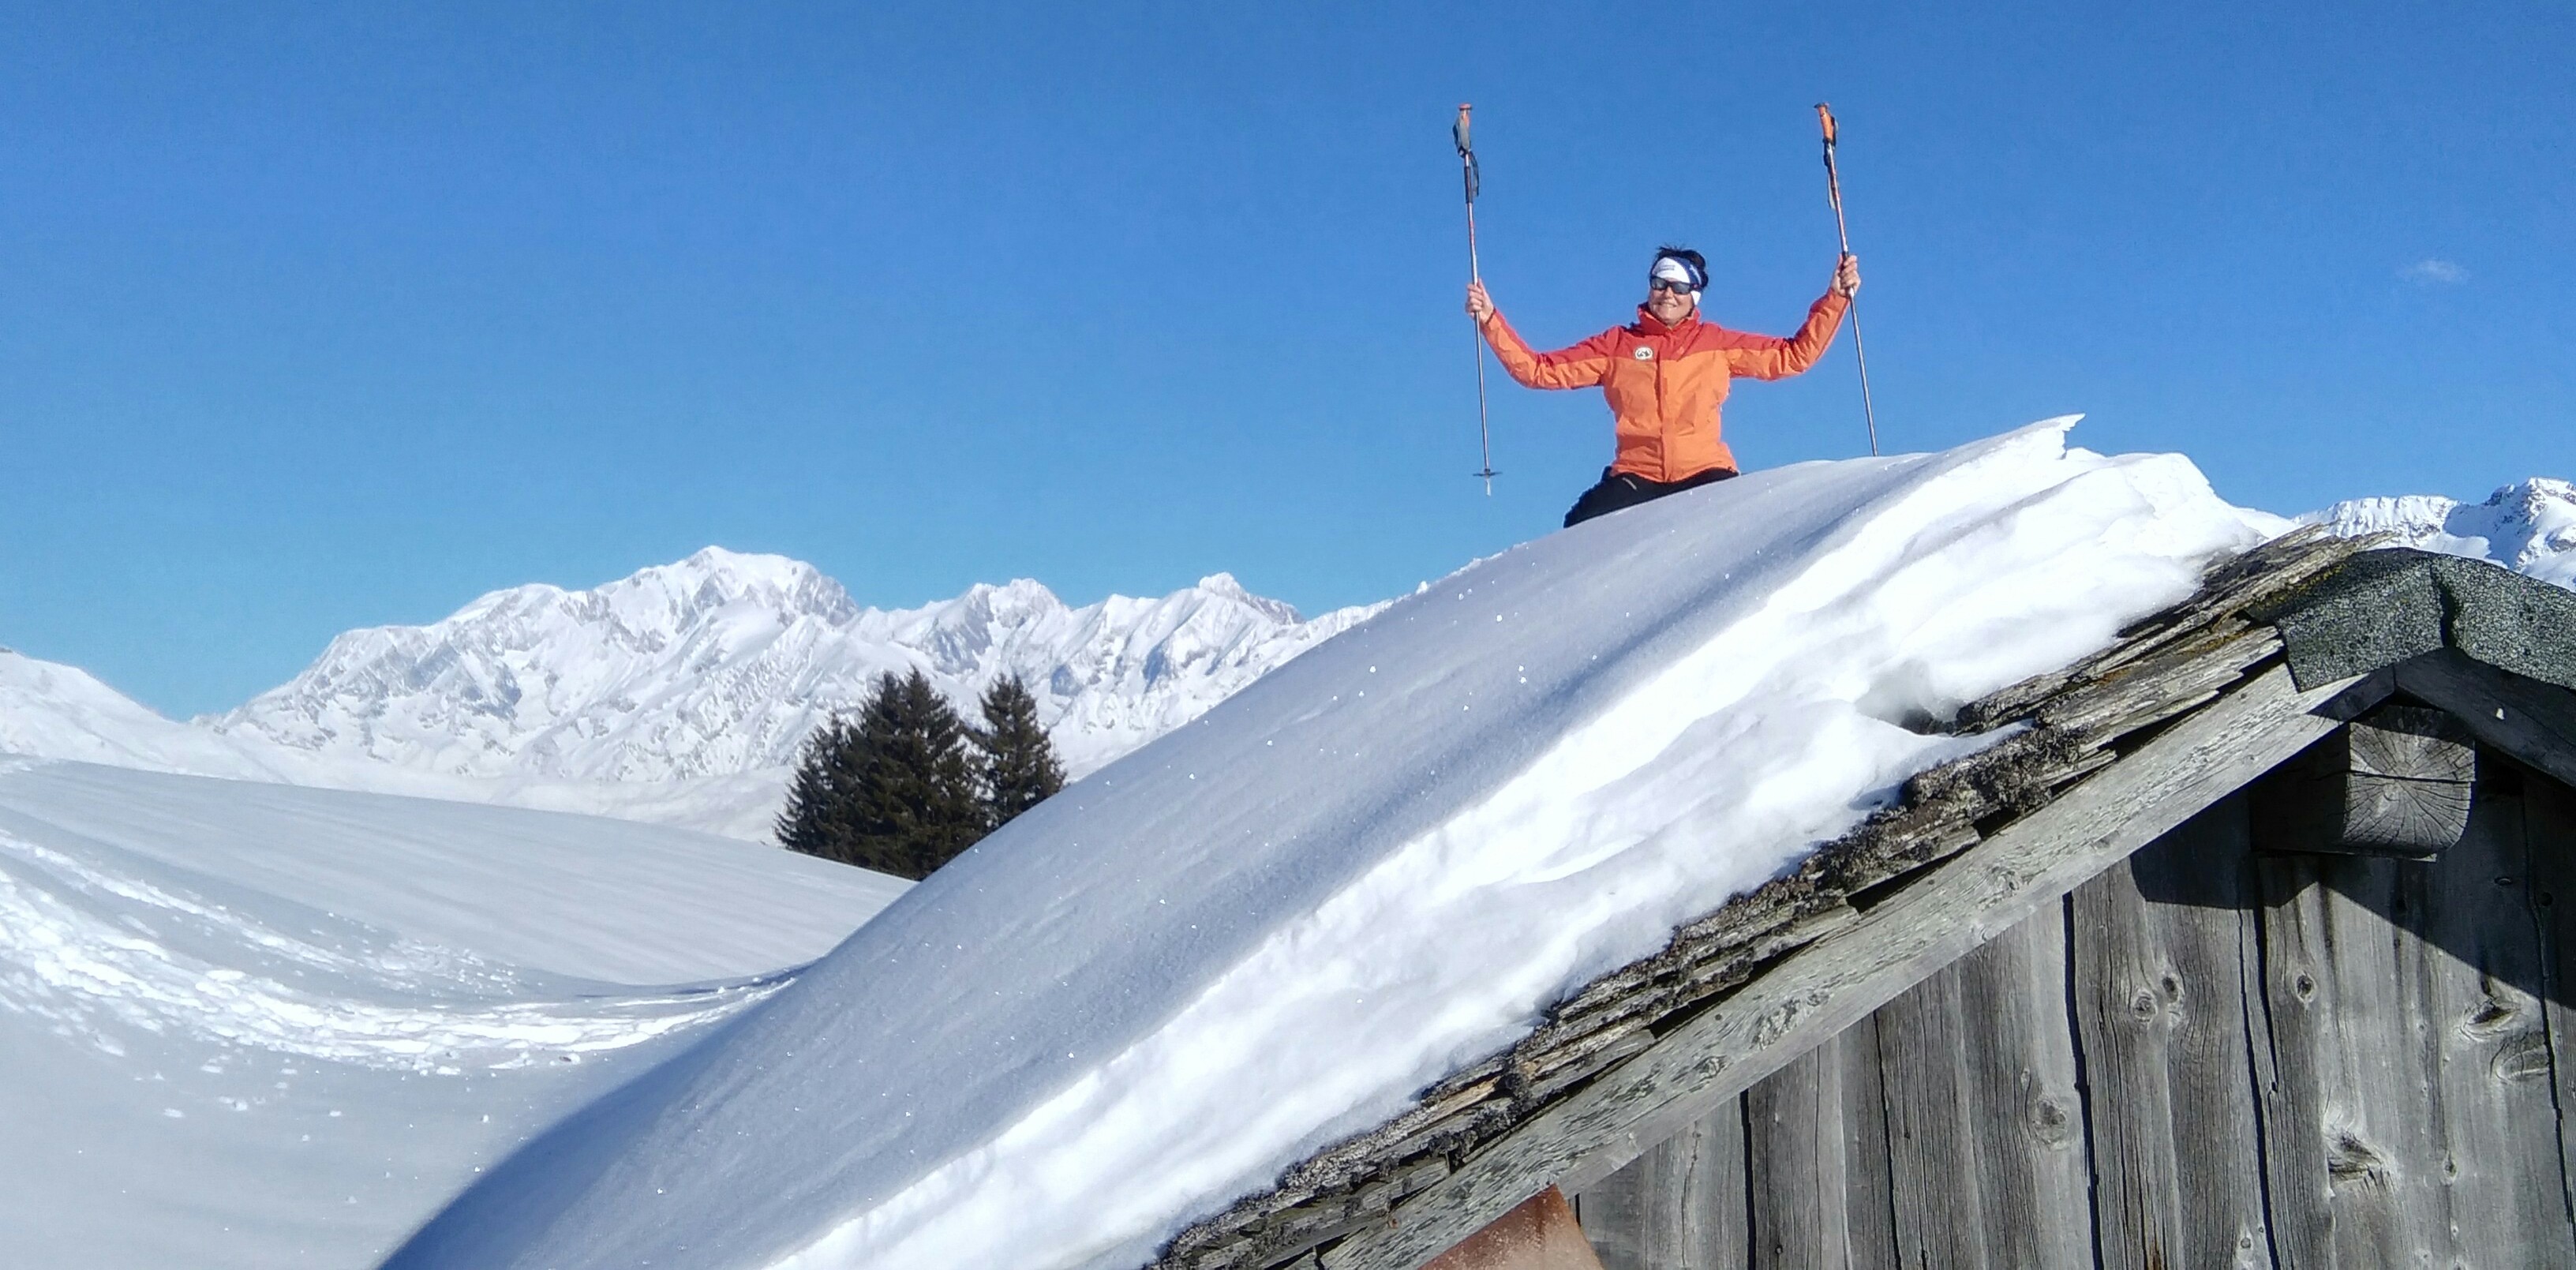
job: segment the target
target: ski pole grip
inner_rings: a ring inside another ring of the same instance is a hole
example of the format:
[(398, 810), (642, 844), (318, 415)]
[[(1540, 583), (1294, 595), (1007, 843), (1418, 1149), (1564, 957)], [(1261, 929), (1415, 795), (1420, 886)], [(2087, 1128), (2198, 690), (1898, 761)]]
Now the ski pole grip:
[(1471, 153), (1470, 128), (1470, 104), (1462, 103), (1459, 108), (1457, 117), (1453, 125), (1453, 140), (1458, 151), (1463, 156)]
[(1814, 107), (1818, 114), (1822, 130), (1824, 144), (1829, 147), (1835, 145), (1837, 137), (1836, 122), (1827, 103), (1819, 102)]

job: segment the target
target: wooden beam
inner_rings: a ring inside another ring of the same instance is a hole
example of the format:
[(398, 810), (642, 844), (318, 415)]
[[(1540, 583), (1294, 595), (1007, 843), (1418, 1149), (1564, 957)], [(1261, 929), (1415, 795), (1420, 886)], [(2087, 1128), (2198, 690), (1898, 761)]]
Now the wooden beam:
[(1816, 942), (1468, 1161), (1455, 1172), (1324, 1254), (1326, 1270), (1412, 1270), (1552, 1183), (1578, 1189), (1615, 1171), (1667, 1136), (1877, 1009), (1898, 995), (2361, 713), (2390, 692), (2388, 676), (2366, 676), (2299, 691), (2285, 668), (2276, 667), (2197, 713), (2183, 718), (2135, 752), (1894, 894), (1850, 927)]
[(2392, 668), (2400, 691), (2450, 712), (2480, 741), (2554, 777), (2562, 783), (2576, 789), (2576, 693), (2497, 669), (2452, 649), (2442, 649), (2410, 659)]
[(2475, 774), (2475, 744), (2471, 733), (2449, 711), (2419, 706), (2384, 705), (2336, 732), (2255, 783), (2251, 802), (2256, 846), (2264, 852), (2360, 855), (2429, 860), (2458, 842), (2468, 826)]

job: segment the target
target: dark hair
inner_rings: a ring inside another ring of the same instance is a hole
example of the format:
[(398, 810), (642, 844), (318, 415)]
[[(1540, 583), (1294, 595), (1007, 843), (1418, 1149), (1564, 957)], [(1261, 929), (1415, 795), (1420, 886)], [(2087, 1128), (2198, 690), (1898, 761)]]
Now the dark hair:
[(1706, 262), (1701, 253), (1687, 247), (1667, 244), (1658, 248), (1655, 259), (1657, 263), (1666, 258), (1676, 259), (1688, 265), (1704, 286), (1708, 276)]

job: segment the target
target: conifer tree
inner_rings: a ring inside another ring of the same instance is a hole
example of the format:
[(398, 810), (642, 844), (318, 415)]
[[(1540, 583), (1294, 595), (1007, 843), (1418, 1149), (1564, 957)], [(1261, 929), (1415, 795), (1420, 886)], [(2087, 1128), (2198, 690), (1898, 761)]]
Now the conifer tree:
[(854, 744), (856, 729), (837, 713), (808, 736), (802, 747), (785, 808), (775, 823), (778, 842), (794, 851), (847, 862), (855, 845), (849, 814), (855, 789)]
[[(809, 743), (780, 832), (782, 842), (792, 848), (910, 879), (922, 878), (981, 838), (987, 823), (969, 756), (967, 728), (918, 668), (903, 678), (882, 674), (853, 724)], [(830, 805), (799, 818), (800, 793), (810, 789), (816, 797), (830, 796)]]
[(1046, 731), (1038, 724), (1035, 699), (1016, 672), (994, 682), (979, 702), (986, 726), (974, 732), (984, 804), (990, 826), (996, 829), (1064, 787), (1065, 775)]

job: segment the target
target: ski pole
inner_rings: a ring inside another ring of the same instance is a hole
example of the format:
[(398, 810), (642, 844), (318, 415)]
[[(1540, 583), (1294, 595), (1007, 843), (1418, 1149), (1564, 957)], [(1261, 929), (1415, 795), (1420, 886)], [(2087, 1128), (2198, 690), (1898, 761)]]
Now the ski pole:
[[(1462, 102), (1453, 126), (1453, 141), (1461, 158), (1472, 281), (1481, 282), (1481, 273), (1477, 247), (1474, 203), (1480, 189), (1480, 171), (1472, 150), (1470, 136), (1470, 105)], [(1490, 434), (1482, 353), (1484, 341), (1480, 325), (1471, 315), (1479, 408), (1480, 438), (1484, 466), (1477, 473), (1484, 481), (1486, 494), (1490, 498), (1492, 478), (1497, 474), (1490, 464)]]
[[(1842, 256), (1848, 258), (1851, 253), (1840, 193), (1836, 160), (1837, 125), (1828, 104), (1819, 102), (1815, 106), (1823, 130), (1823, 156), (1829, 179), (1829, 198), (1836, 216)], [(1870, 453), (1875, 457), (1879, 452), (1874, 417), (1874, 409), (1867, 374), (1865, 349), (1855, 294), (1848, 299), (1869, 435)]]

